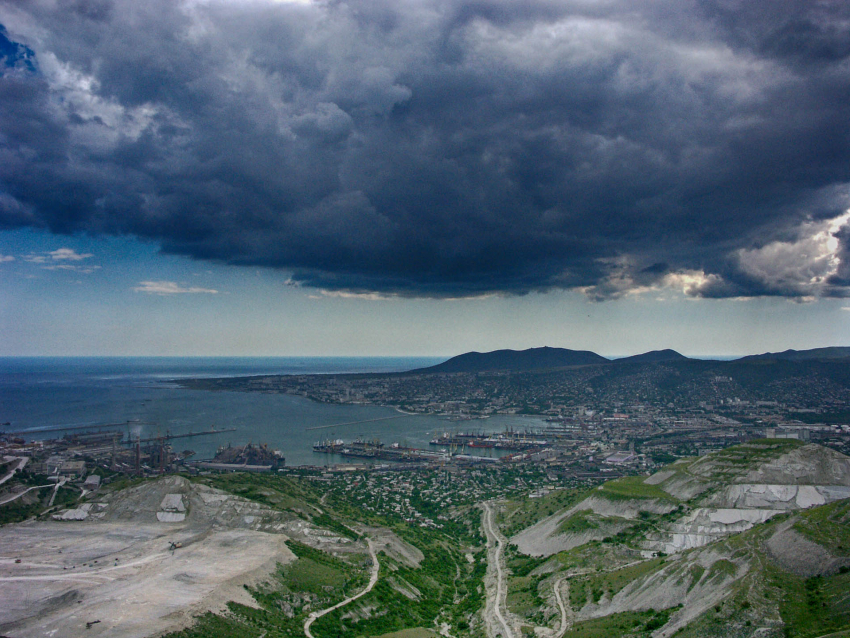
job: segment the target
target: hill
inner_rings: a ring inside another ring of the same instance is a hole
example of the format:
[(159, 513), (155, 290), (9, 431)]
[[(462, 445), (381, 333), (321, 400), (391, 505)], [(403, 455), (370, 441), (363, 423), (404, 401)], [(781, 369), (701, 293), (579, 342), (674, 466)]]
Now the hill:
[(471, 352), (456, 356), (441, 364), (413, 371), (417, 373), (469, 373), (491, 371), (525, 371), (611, 363), (610, 360), (590, 351), (580, 351), (558, 348), (543, 347), (517, 351), (507, 349), (484, 353)]
[(677, 361), (682, 361), (690, 359), (672, 349), (659, 350), (652, 351), (641, 354), (616, 359), (613, 363), (653, 363)]
[(806, 350), (788, 350), (778, 353), (767, 353), (742, 357), (731, 361), (707, 361), (687, 357), (672, 349), (656, 350), (636, 355), (610, 360), (591, 351), (542, 347), (518, 351), (506, 349), (483, 353), (471, 352), (456, 356), (440, 364), (410, 371), (415, 374), (428, 373), (470, 373), (494, 371), (524, 372), (540, 370), (549, 370), (591, 365), (616, 364), (644, 364), (700, 362), (710, 363), (715, 367), (721, 368), (734, 364), (757, 364), (774, 361), (796, 363), (833, 362), (844, 359), (850, 360), (850, 347), (831, 347)]
[[(666, 522), (641, 541), (643, 548), (673, 553), (688, 548), (704, 545), (730, 533), (742, 531), (781, 512), (804, 508), (850, 497), (850, 458), (822, 446), (791, 440), (762, 440), (727, 448), (698, 458), (683, 459), (648, 477), (629, 477), (605, 483), (576, 505), (517, 535), (514, 540), (522, 552), (532, 554), (550, 554), (579, 545), (593, 539), (600, 540), (608, 533), (628, 526), (624, 522), (650, 515), (667, 514)], [(570, 534), (577, 527), (569, 522), (577, 514), (594, 520), (593, 532), (580, 535)]]
[(850, 358), (850, 347), (826, 347), (799, 351), (791, 349), (777, 353), (766, 353), (746, 356), (734, 361), (738, 362), (769, 360), (800, 361), (811, 361), (829, 359), (841, 359)]
[[(650, 476), (617, 479), (590, 490), (561, 511), (537, 522), (511, 538), (516, 554), (506, 563), (514, 572), (507, 598), (514, 627), (554, 611), (554, 601), (569, 598), (565, 636), (682, 636), (687, 637), (718, 636), (821, 636), (850, 629), (850, 608), (845, 604), (850, 578), (850, 458), (827, 448), (797, 441), (767, 439), (730, 447), (699, 458), (683, 459)], [(517, 571), (537, 580), (538, 600), (552, 602), (539, 606), (510, 606), (522, 587)], [(507, 504), (503, 512), (505, 525), (522, 513), (523, 506)]]

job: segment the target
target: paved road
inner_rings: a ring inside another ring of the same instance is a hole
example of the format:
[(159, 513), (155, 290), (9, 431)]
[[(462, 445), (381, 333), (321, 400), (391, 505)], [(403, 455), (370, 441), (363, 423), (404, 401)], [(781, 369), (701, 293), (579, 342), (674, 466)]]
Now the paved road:
[[(500, 635), (504, 638), (514, 638), (514, 635), (504, 617), (501, 610), (503, 600), (506, 594), (505, 579), (502, 566), (502, 556), (505, 539), (492, 523), (493, 512), (489, 502), (484, 502), (484, 508), (485, 512), (484, 521), (485, 533), (489, 541), (494, 542), (491, 563), (495, 566), (497, 579), (496, 594), (493, 604), (494, 615), (503, 628), (499, 633), (493, 632), (494, 636)], [(492, 555), (488, 550), (488, 559)]]
[(315, 620), (337, 609), (346, 605), (370, 592), (377, 582), (380, 566), (373, 543), (371, 539), (367, 539), (370, 554), (372, 561), (372, 570), (370, 580), (366, 588), (359, 593), (342, 601), (331, 607), (317, 612), (311, 612), (304, 625), (304, 632), (307, 638), (315, 638), (310, 631), (310, 627)]

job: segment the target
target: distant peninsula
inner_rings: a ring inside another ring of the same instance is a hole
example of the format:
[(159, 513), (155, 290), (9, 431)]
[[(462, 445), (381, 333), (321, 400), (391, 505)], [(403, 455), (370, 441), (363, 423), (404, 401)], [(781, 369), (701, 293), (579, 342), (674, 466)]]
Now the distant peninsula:
[(544, 369), (552, 369), (584, 365), (606, 364), (612, 361), (592, 352), (548, 347), (540, 347), (520, 351), (504, 349), (486, 353), (472, 352), (458, 355), (438, 365), (412, 371), (416, 373), (445, 373), (478, 372), (504, 370), (515, 371), (526, 371)]

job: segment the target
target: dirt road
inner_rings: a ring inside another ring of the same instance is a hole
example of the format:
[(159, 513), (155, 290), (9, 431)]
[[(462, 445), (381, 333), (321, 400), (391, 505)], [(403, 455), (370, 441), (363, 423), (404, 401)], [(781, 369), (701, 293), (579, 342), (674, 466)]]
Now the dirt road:
[(0, 506), (5, 504), (13, 501), (21, 497), (25, 494), (31, 491), (48, 487), (55, 488), (55, 484), (48, 484), (46, 485), (36, 486), (28, 488), (19, 493), (15, 493), (5, 497), (0, 501)]
[(507, 588), (505, 578), (502, 556), (506, 540), (493, 524), (493, 516), (492, 507), (488, 501), (483, 504), (484, 509), (483, 524), (488, 541), (488, 571), (495, 576), (495, 592), (492, 586), (488, 586), (485, 613), (485, 621), (491, 638), (514, 638), (514, 634), (505, 618), (502, 612), (503, 601), (506, 597)]
[(15, 467), (10, 468), (8, 472), (0, 479), (0, 484), (4, 483), (10, 479), (15, 475), (15, 473), (22, 470), (29, 460), (29, 457), (6, 457), (7, 459), (11, 458), (10, 462), (19, 461)]
[(365, 589), (357, 594), (342, 601), (333, 606), (317, 612), (312, 612), (309, 616), (304, 625), (304, 632), (307, 638), (315, 638), (310, 631), (310, 627), (315, 620), (352, 602), (370, 592), (377, 582), (380, 566), (372, 539), (367, 539), (367, 543), (369, 548), (369, 553), (372, 560), (372, 570), (369, 582)]
[[(564, 595), (569, 601), (569, 582), (567, 578), (562, 578), (554, 583), (554, 593), (561, 615), (559, 629), (553, 638), (562, 638), (568, 629), (571, 627), (573, 619), (573, 612), (571, 607), (564, 600)], [(566, 584), (566, 591), (562, 593), (562, 586)]]

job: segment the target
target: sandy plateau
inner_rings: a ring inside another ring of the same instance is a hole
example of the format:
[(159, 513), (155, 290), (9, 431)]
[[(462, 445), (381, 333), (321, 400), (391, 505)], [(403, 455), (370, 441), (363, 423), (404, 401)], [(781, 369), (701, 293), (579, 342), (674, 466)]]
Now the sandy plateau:
[(283, 542), (289, 537), (332, 551), (352, 551), (347, 541), (280, 512), (265, 509), (260, 505), (178, 477), (168, 477), (96, 499), (86, 508), (63, 520), (24, 523), (0, 528), (0, 633), (16, 638), (43, 636), (55, 638), (104, 635), (128, 637), (154, 636), (187, 626), (194, 616), (208, 610), (222, 610), (227, 601), (255, 604), (242, 585), (263, 581), (280, 564), (295, 558)]

